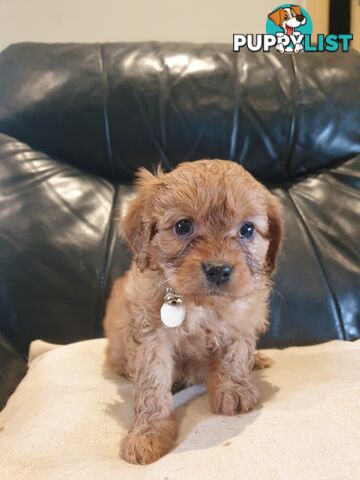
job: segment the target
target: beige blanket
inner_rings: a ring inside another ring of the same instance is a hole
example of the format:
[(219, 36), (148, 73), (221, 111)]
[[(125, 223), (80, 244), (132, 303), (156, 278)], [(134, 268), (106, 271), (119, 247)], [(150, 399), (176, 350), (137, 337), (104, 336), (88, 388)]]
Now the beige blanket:
[(104, 366), (105, 339), (98, 339), (55, 348), (36, 341), (32, 346), (29, 372), (0, 414), (0, 480), (113, 480), (279, 480), (360, 480), (360, 341), (353, 343), (336, 341), (316, 346), (266, 351), (276, 362), (271, 369), (253, 372), (253, 380), (261, 391), (261, 403), (255, 411), (235, 417), (214, 416), (209, 411), (206, 392), (203, 387), (191, 387), (175, 395), (176, 414), (180, 427), (180, 434), (175, 450), (154, 464), (146, 466), (135, 466), (127, 464), (117, 456), (120, 437), (130, 428), (132, 413), (132, 384), (108, 371)]

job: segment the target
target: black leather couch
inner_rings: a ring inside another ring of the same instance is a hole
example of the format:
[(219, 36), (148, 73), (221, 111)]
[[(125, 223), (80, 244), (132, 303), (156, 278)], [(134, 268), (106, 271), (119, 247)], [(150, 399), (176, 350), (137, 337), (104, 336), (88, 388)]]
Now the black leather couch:
[(161, 43), (123, 44), (18, 44), (8, 48), (0, 54), (0, 399), (2, 405), (26, 370), (26, 352), (31, 340), (39, 338), (58, 343), (66, 343), (102, 335), (102, 317), (112, 281), (127, 268), (131, 256), (117, 233), (116, 221), (124, 197), (130, 193), (135, 170), (142, 165), (151, 167), (159, 162), (168, 170), (183, 161), (209, 157), (231, 159), (240, 163), (273, 190), (283, 203), (287, 236), (280, 261), (271, 304), (271, 327), (260, 343), (261, 348), (311, 344), (337, 338), (352, 340), (360, 335), (359, 263), (360, 105), (360, 55), (354, 52), (292, 55), (248, 53), (233, 54), (230, 46)]

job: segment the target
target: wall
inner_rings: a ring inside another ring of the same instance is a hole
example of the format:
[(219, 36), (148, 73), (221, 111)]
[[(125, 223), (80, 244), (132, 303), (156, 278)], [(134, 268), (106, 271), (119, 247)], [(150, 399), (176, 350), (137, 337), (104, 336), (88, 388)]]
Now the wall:
[[(307, 0), (307, 8), (312, 18), (314, 26), (313, 32), (314, 34), (321, 33), (328, 33), (329, 17), (329, 0)], [(360, 51), (360, 0), (351, 0), (351, 24), (350, 31), (353, 35), (353, 41), (350, 46)]]
[(313, 25), (313, 34), (316, 35), (321, 33), (324, 34), (328, 34), (329, 26), (329, 10), (330, 0), (307, 0), (307, 9), (312, 19)]
[[(276, 0), (132, 0), (0, 0), (1, 27), (0, 32), (0, 51), (10, 43), (25, 41), (58, 42), (138, 41), (151, 40), (163, 40), (205, 42), (219, 42), (232, 43), (232, 33), (263, 33), (268, 13), (284, 1)], [(299, 0), (295, 2), (306, 8), (307, 0)]]
[[(218, 1), (204, 0), (65, 0), (0, 0), (1, 27), (0, 32), (0, 51), (11, 43), (26, 41), (55, 42), (75, 41), (80, 42), (164, 40), (202, 42), (219, 42), (230, 43), (234, 32), (241, 33), (264, 32), (267, 14), (284, 1), (280, 0), (222, 0)], [(329, 0), (298, 0), (297, 3), (307, 8), (312, 17), (314, 25), (314, 33), (328, 33), (328, 20)], [(352, 46), (360, 51), (360, 0), (352, 0), (352, 14), (351, 31), (354, 35)]]
[(360, 0), (352, 0), (352, 7), (351, 28), (351, 32), (354, 36), (352, 44), (352, 47), (360, 51)]

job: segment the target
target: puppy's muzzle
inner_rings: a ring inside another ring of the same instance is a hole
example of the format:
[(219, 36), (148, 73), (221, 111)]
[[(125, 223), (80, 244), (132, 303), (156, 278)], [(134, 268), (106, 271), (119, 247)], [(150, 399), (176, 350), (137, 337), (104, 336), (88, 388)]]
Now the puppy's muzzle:
[(224, 284), (229, 281), (233, 270), (232, 266), (228, 264), (219, 265), (217, 264), (203, 263), (202, 266), (208, 281), (217, 285)]

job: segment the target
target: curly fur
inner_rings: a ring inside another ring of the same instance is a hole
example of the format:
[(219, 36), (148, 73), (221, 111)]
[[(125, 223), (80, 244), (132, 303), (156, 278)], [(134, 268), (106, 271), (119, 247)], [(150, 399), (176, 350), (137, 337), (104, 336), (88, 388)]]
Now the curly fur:
[[(143, 168), (138, 173), (136, 194), (121, 222), (122, 231), (134, 254), (132, 266), (126, 274), (115, 282), (108, 304), (104, 324), (108, 343), (108, 359), (113, 369), (134, 381), (135, 398), (133, 427), (121, 443), (120, 454), (127, 462), (143, 464), (153, 462), (169, 451), (175, 443), (177, 428), (174, 420), (171, 389), (174, 382), (182, 382), (188, 385), (205, 382), (208, 387), (210, 407), (215, 414), (233, 415), (251, 410), (258, 400), (258, 393), (249, 378), (253, 367), (261, 368), (269, 366), (266, 357), (255, 353), (257, 335), (267, 328), (267, 304), (271, 285), (270, 278), (274, 268), (282, 237), (282, 224), (279, 205), (276, 198), (239, 165), (229, 161), (202, 160), (196, 162), (180, 164), (174, 171), (164, 174), (159, 170), (155, 176)], [(170, 286), (178, 294), (183, 296), (187, 314), (184, 322), (176, 328), (167, 328), (161, 322), (159, 314), (166, 286)], [(218, 262), (232, 264), (233, 271), (230, 281), (219, 288), (209, 284), (202, 268), (202, 262)], [(195, 231), (185, 239), (175, 234), (174, 225), (183, 218), (192, 219)], [(255, 224), (255, 236), (249, 240), (239, 238), (239, 225), (246, 220)]]

